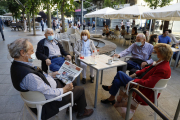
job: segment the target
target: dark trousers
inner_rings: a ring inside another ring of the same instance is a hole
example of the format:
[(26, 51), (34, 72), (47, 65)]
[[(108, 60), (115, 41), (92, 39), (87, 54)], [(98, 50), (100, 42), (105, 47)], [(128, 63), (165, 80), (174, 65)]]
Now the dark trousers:
[(3, 41), (5, 39), (4, 36), (2, 28), (0, 28), (0, 30), (2, 37)]
[(85, 25), (83, 25), (83, 30), (85, 30)]
[[(139, 59), (131, 58), (130, 60), (126, 61), (127, 63), (127, 70), (130, 70), (129, 75), (130, 75), (136, 72), (136, 70), (140, 70), (141, 68), (141, 63), (145, 61)], [(123, 67), (119, 66), (121, 67), (117, 67), (117, 72), (120, 71), (124, 70), (123, 69)]]
[(54, 32), (56, 30), (56, 26), (53, 26)]
[(127, 34), (129, 30), (129, 26), (127, 26)]
[(44, 31), (44, 25), (42, 25), (42, 31)]
[[(57, 114), (58, 112), (56, 108), (59, 108), (71, 102), (71, 95), (69, 95), (64, 97), (63, 96), (62, 101), (54, 101), (52, 102), (48, 105), (45, 104), (42, 109), (42, 112), (41, 119), (44, 120), (48, 119), (53, 116)], [(83, 113), (85, 108), (86, 108), (87, 104), (86, 101), (84, 88), (80, 86), (76, 86), (76, 82), (73, 82), (74, 89), (72, 90), (73, 94), (74, 103), (78, 104), (77, 105), (77, 109), (79, 113)], [(59, 80), (55, 80), (57, 84), (57, 88), (62, 88), (66, 85), (63, 83)], [(36, 114), (37, 114), (37, 109), (35, 108), (31, 108), (32, 111)], [(54, 109), (55, 111), (55, 112), (53, 111)]]
[(127, 74), (121, 71), (120, 71), (118, 72), (117, 72), (116, 76), (115, 76), (113, 81), (112, 84), (112, 85), (109, 92), (111, 95), (116, 96), (116, 95), (118, 91), (121, 86), (126, 86), (126, 84), (130, 81), (134, 80), (134, 78), (129, 77)]
[[(73, 82), (74, 89), (72, 90), (73, 94), (74, 103), (78, 104), (77, 105), (78, 112), (82, 113), (86, 107), (87, 105), (86, 101), (84, 88), (80, 86), (76, 86), (76, 82)], [(58, 107), (62, 107), (64, 105), (69, 103), (70, 101), (71, 103), (71, 96), (69, 95), (64, 97), (63, 96), (62, 101), (60, 101), (57, 105)], [(57, 84), (58, 82), (57, 88), (62, 88), (66, 85), (65, 84), (58, 80), (56, 81), (58, 81)]]

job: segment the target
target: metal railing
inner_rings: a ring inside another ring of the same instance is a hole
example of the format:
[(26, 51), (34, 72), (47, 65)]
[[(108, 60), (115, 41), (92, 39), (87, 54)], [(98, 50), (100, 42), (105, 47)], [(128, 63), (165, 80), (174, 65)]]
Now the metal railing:
[[(129, 93), (128, 100), (127, 108), (125, 120), (129, 120), (130, 106), (131, 106), (132, 94), (134, 92), (144, 100), (157, 114), (164, 120), (171, 120), (158, 108), (146, 97), (137, 89), (133, 88), (134, 89), (131, 89)], [(177, 110), (178, 110), (179, 109), (180, 111), (180, 105), (179, 103)], [(178, 112), (176, 116), (175, 114), (175, 116), (179, 117), (178, 116)], [(176, 120), (178, 119), (173, 119)], [(179, 111), (175, 111), (177, 112)]]

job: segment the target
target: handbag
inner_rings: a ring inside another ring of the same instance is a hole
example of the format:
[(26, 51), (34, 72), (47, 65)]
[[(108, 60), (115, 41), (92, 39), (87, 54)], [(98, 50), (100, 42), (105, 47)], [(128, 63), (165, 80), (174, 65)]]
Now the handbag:
[[(127, 108), (128, 98), (128, 94), (127, 96), (126, 92), (122, 91), (120, 91), (119, 95), (117, 97), (117, 101), (114, 105), (114, 106), (121, 116), (125, 119)], [(129, 117), (130, 120), (132, 120), (132, 118), (137, 108), (140, 103), (139, 103), (135, 100), (136, 94), (137, 93), (133, 93), (130, 110)], [(138, 89), (139, 88), (139, 84), (136, 88)]]

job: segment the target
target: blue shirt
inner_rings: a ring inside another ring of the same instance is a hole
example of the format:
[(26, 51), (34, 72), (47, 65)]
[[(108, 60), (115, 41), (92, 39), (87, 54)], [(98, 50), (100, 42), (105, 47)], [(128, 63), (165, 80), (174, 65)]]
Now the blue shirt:
[(95, 21), (93, 21), (93, 25), (95, 25)]
[(163, 37), (165, 36), (161, 35), (160, 34), (158, 43), (164, 43), (168, 44), (172, 41), (171, 40), (169, 36)]
[(131, 53), (133, 58), (135, 58), (140, 59), (145, 61), (149, 64), (151, 64), (154, 62), (152, 61), (154, 60), (150, 59), (149, 58), (153, 51), (153, 45), (146, 42), (145, 43), (143, 46), (137, 46), (135, 43), (131, 45), (131, 46), (126, 49), (119, 54), (121, 58), (122, 57), (123, 57), (129, 54), (130, 53)]
[(82, 42), (83, 40), (82, 44), (83, 42), (82, 47), (81, 54), (85, 57), (91, 56), (92, 52), (91, 54), (90, 43), (90, 41), (88, 40), (85, 42), (83, 39)]

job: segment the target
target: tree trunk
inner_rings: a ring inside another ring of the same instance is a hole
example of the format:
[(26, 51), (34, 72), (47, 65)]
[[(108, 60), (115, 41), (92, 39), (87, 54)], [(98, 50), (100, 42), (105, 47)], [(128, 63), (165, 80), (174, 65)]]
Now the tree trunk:
[(169, 21), (164, 21), (164, 23), (163, 30), (164, 30), (168, 29), (169, 25)]
[(152, 34), (154, 34), (155, 27), (155, 23), (156, 21), (157, 20), (153, 19), (152, 29), (152, 31), (153, 29)]
[(61, 12), (62, 24), (62, 32), (65, 32), (65, 27), (64, 14), (64, 6), (65, 0), (63, 0), (61, 8)]
[(34, 8), (32, 12), (33, 20), (33, 35), (35, 36), (36, 35), (35, 24), (35, 19), (34, 12)]
[(51, 28), (51, 16), (50, 5), (48, 3), (47, 8), (47, 13), (48, 13), (47, 18), (48, 22), (47, 20), (48, 24), (48, 28)]
[(30, 13), (28, 13), (28, 22), (29, 32), (31, 32), (31, 24), (30, 17)]

